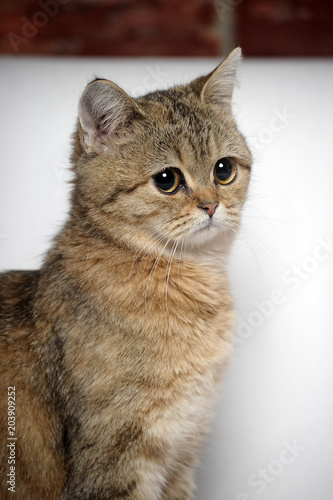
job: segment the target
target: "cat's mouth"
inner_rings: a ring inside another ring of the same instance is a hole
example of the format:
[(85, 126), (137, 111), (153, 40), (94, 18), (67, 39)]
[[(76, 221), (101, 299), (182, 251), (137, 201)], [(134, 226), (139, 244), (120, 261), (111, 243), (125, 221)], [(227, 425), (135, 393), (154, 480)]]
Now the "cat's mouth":
[(205, 238), (210, 239), (217, 235), (219, 231), (221, 228), (220, 227), (214, 219), (210, 219), (206, 221), (203, 221), (194, 228), (191, 232), (193, 236), (198, 236), (201, 238)]
[(202, 221), (190, 230), (185, 239), (185, 247), (193, 249), (205, 247), (218, 238), (221, 233), (221, 225), (215, 221), (211, 219), (207, 221)]
[(203, 233), (204, 232), (210, 232), (212, 231), (214, 227), (212, 223), (210, 222), (206, 224), (201, 226), (197, 229), (197, 232)]

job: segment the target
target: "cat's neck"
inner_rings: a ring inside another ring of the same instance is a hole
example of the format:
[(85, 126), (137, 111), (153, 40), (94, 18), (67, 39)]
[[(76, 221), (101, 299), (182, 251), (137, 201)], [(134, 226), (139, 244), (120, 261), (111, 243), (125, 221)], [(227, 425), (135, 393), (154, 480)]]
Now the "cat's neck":
[(60, 254), (68, 262), (75, 267), (83, 262), (99, 263), (107, 265), (110, 261), (128, 265), (133, 269), (137, 265), (141, 266), (145, 263), (149, 267), (153, 261), (156, 265), (163, 266), (175, 264), (179, 266), (188, 264), (194, 265), (207, 266), (215, 272), (224, 272), (234, 237), (234, 233), (220, 235), (216, 238), (194, 246), (187, 241), (175, 241), (159, 237), (150, 237), (145, 234), (141, 234), (136, 230), (132, 233), (122, 234), (119, 239), (110, 235), (103, 234), (94, 228), (74, 219), (70, 219), (56, 240), (50, 255)]

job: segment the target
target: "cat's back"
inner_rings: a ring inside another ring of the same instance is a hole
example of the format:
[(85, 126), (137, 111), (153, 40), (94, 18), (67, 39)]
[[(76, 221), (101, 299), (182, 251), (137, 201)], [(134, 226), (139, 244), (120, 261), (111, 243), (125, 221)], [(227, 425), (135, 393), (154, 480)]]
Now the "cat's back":
[(14, 326), (14, 328), (24, 324), (28, 325), (32, 318), (32, 307), (35, 293), (37, 288), (40, 272), (38, 271), (8, 271), (10, 272), (0, 274), (0, 332), (2, 336), (9, 332)]
[(40, 273), (39, 271), (12, 271), (6, 273), (0, 274), (0, 334), (1, 344), (13, 341), (18, 337), (18, 333), (24, 333), (31, 329), (33, 322), (33, 304)]
[(31, 345), (34, 331), (33, 312), (33, 304), (35, 292), (37, 286), (39, 275), (39, 271), (11, 271), (0, 275), (0, 388), (1, 414), (6, 406), (6, 402), (8, 387), (23, 386), (29, 377), (29, 372), (28, 367), (32, 365), (31, 352)]
[[(12, 498), (13, 494), (19, 500), (34, 500), (38, 498), (59, 499), (64, 477), (61, 453), (57, 450), (59, 438), (59, 421), (49, 405), (48, 391), (45, 382), (45, 375), (39, 359), (38, 346), (42, 340), (34, 322), (34, 306), (40, 275), (40, 271), (13, 271), (0, 274), (0, 431), (1, 436), (11, 436), (8, 442), (13, 447), (9, 458), (10, 448), (0, 447), (0, 488), (4, 494), (3, 499)], [(13, 460), (16, 476), (14, 494), (6, 482), (9, 469), (8, 459)]]

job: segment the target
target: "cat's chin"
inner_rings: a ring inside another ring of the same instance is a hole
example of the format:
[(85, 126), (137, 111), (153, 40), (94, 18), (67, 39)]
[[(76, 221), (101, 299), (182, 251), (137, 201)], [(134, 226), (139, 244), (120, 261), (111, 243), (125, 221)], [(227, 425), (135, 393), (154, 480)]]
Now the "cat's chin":
[(227, 227), (222, 227), (210, 224), (199, 228), (188, 235), (184, 245), (186, 250), (198, 253), (209, 250), (227, 253), (234, 239), (235, 233), (234, 231)]

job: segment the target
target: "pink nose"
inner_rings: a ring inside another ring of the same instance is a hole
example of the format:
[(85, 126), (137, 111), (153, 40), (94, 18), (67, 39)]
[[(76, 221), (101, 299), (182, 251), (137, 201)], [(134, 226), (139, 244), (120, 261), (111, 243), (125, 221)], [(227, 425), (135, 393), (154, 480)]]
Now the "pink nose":
[(201, 208), (207, 211), (207, 215), (208, 213), (209, 217), (211, 217), (213, 216), (219, 204), (218, 202), (214, 202), (210, 203), (205, 203), (199, 206), (199, 208)]

